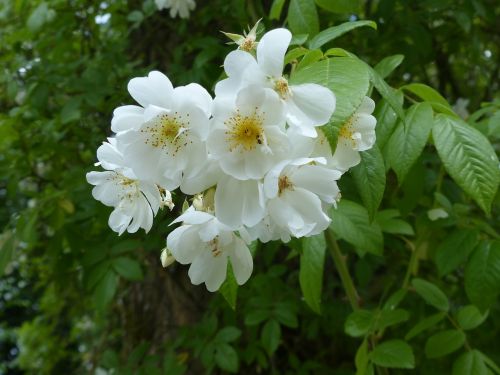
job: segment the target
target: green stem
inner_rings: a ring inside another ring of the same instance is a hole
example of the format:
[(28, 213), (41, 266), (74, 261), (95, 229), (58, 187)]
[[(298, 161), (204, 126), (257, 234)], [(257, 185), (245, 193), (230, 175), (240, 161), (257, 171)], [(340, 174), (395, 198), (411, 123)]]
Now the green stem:
[(325, 237), (327, 245), (340, 277), (342, 283), (350, 303), (353, 310), (356, 310), (360, 308), (359, 303), (359, 296), (356, 290), (352, 279), (349, 273), (346, 262), (346, 258), (342, 254), (335, 238), (332, 232), (328, 228), (325, 232)]

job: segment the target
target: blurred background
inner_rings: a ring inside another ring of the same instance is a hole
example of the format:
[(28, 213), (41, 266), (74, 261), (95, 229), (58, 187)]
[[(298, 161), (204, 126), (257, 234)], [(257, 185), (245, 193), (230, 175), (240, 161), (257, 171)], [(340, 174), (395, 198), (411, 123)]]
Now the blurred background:
[[(120, 238), (106, 225), (111, 210), (93, 199), (84, 174), (93, 169), (96, 149), (110, 134), (110, 121), (114, 107), (133, 103), (125, 88), (130, 79), (156, 69), (166, 73), (176, 86), (196, 81), (211, 90), (221, 75), (224, 56), (234, 48), (220, 31), (240, 33), (261, 18), (266, 29), (286, 25), (289, 1), (229, 0), (198, 0), (188, 19), (172, 18), (167, 10), (159, 11), (152, 0), (141, 1), (131, 0), (0, 0), (0, 374), (192, 374), (238, 372), (244, 374), (351, 374), (358, 341), (344, 334), (344, 321), (350, 309), (330, 260), (325, 265), (322, 316), (311, 311), (302, 299), (298, 281), (298, 257), (292, 246), (270, 243), (258, 253), (253, 276), (245, 286), (239, 288), (237, 305), (234, 311), (219, 293), (211, 294), (202, 286), (192, 286), (187, 277), (187, 268), (178, 264), (162, 269), (159, 257), (174, 213), (160, 212), (150, 233), (123, 234)], [(387, 80), (394, 88), (410, 82), (423, 82), (441, 92), (464, 119), (473, 119), (497, 141), (500, 136), (500, 26), (500, 3), (496, 0), (315, 0), (321, 29), (347, 21), (370, 19), (378, 23), (378, 31), (365, 27), (338, 38), (331, 45), (349, 50), (373, 66), (387, 55), (404, 54), (405, 60)], [(400, 251), (404, 243), (387, 241), (385, 258), (371, 256), (353, 259), (350, 266), (365, 300), (374, 305), (395, 274), (404, 273), (408, 256)], [(491, 318), (474, 337), (488, 355), (499, 363), (500, 316), (498, 303), (489, 314)], [(445, 360), (421, 366), (421, 374), (449, 374), (450, 363)], [(426, 210), (424, 185), (408, 208), (407, 213)], [(417, 321), (426, 306), (410, 300), (407, 307), (415, 312)], [(460, 283), (451, 284), (448, 292), (461, 294)], [(175, 195), (178, 210), (185, 197)], [(430, 265), (421, 272), (433, 272)], [(394, 199), (387, 193), (384, 202)], [(424, 169), (420, 179), (427, 180)]]

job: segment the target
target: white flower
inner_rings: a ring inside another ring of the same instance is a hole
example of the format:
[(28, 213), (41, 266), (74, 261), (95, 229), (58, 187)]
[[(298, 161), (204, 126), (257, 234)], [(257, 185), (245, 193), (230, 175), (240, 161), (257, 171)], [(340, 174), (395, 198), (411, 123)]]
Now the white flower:
[[(168, 78), (160, 72), (152, 71), (147, 77), (135, 78), (130, 81), (128, 87), (130, 94), (143, 107), (135, 106), (125, 106), (116, 108), (112, 122), (112, 130), (118, 133), (117, 137), (120, 143), (124, 145), (125, 159), (139, 179), (151, 180), (170, 191), (180, 186), (182, 191), (186, 179), (196, 179), (196, 171), (210, 169), (206, 166), (207, 160), (207, 152), (205, 142), (208, 133), (212, 99), (206, 90), (196, 84), (178, 87), (174, 89)], [(202, 182), (197, 184), (204, 188), (209, 187), (213, 182), (207, 177), (206, 186)]]
[(89, 172), (86, 176), (89, 183), (95, 186), (92, 191), (93, 197), (108, 206), (115, 207), (109, 218), (108, 225), (120, 235), (126, 230), (130, 233), (136, 232), (139, 228), (143, 228), (147, 232), (151, 229), (153, 220), (161, 204), (162, 200), (160, 193), (156, 185), (150, 182), (138, 180), (132, 171), (126, 167), (121, 154), (114, 139), (109, 139), (110, 143), (104, 143), (97, 151), (100, 166), (108, 170), (103, 172)]
[(427, 213), (428, 218), (432, 221), (435, 221), (439, 219), (444, 219), (449, 217), (448, 213), (442, 208), (433, 208), (435, 209), (428, 210)]
[[(259, 19), (254, 26), (250, 29), (248, 33), (244, 32), (243, 35), (222, 32), (235, 43), (238, 45), (238, 49), (248, 52), (253, 52), (258, 44), (256, 40), (257, 36), (257, 29), (261, 19)], [(228, 44), (232, 44), (230, 41)]]
[(170, 16), (174, 19), (178, 14), (180, 18), (188, 19), (190, 11), (194, 10), (196, 4), (194, 0), (155, 0), (155, 4), (159, 10), (166, 9), (170, 9)]
[(345, 171), (360, 163), (360, 158), (359, 151), (364, 151), (369, 149), (374, 145), (376, 138), (375, 130), (376, 122), (376, 118), (370, 114), (374, 112), (375, 104), (371, 98), (365, 96), (360, 106), (341, 128), (339, 132), (337, 146), (330, 165), (342, 171)]
[(226, 225), (234, 229), (238, 229), (243, 225), (251, 227), (255, 225), (265, 217), (265, 203), (264, 199), (263, 186), (261, 180), (239, 180), (229, 176), (224, 176), (218, 181), (215, 194), (215, 213), (218, 219)]
[(341, 176), (341, 172), (321, 165), (327, 163), (323, 157), (314, 159), (305, 158), (284, 162), (278, 165), (267, 174), (264, 180), (264, 190), (267, 200), (267, 211), (272, 222), (283, 230), (287, 231), (295, 237), (309, 236), (320, 233), (327, 228), (331, 220), (324, 211), (324, 204), (330, 205), (335, 203), (339, 196), (339, 190), (336, 182)]
[(239, 237), (234, 234), (232, 230), (220, 222), (209, 213), (196, 211), (191, 206), (185, 213), (176, 219), (173, 223), (182, 221), (184, 224), (170, 233), (167, 238), (167, 248), (180, 264), (191, 264), (188, 274), (192, 283), (196, 285), (204, 282), (208, 290), (212, 292), (218, 290), (226, 278), (228, 257), (236, 280), (239, 285), (244, 284), (249, 278), (253, 269), (253, 262), (251, 254), (245, 242)]
[(257, 59), (247, 52), (240, 50), (233, 51), (225, 58), (224, 67), (228, 78), (219, 82), (215, 89), (216, 96), (230, 96), (243, 87), (254, 84), (276, 92), (284, 103), (287, 121), (290, 126), (296, 127), (306, 136), (315, 137), (317, 133), (314, 127), (326, 124), (329, 120), (335, 108), (336, 101), (335, 96), (328, 88), (312, 83), (296, 85), (289, 85), (287, 80), (283, 75), (284, 56), (291, 40), (291, 33), (285, 29), (276, 29), (264, 34), (257, 47)]
[(259, 179), (278, 162), (286, 157), (289, 147), (288, 139), (284, 130), (285, 120), (281, 103), (276, 93), (254, 86), (250, 86), (241, 90), (236, 98), (217, 99), (214, 104), (214, 112), (213, 127), (207, 141), (208, 149), (211, 156), (218, 161), (222, 170), (226, 173), (240, 180), (253, 179)]

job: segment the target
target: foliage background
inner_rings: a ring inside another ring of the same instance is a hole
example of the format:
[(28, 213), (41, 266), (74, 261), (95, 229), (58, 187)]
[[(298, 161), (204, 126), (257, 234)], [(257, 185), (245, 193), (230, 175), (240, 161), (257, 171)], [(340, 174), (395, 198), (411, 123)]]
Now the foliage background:
[[(156, 11), (153, 1), (1, 0), (0, 5), (0, 222), (0, 374), (184, 374), (213, 373), (338, 374), (366, 373), (477, 374), (499, 373), (500, 293), (500, 199), (497, 192), (489, 216), (448, 175), (431, 140), (419, 150), (409, 168), (398, 166), (384, 142), (401, 122), (377, 92), (378, 146), (385, 161), (386, 179), (382, 202), (371, 222), (354, 172), (343, 180), (341, 188), (346, 202), (340, 209), (350, 226), (333, 228), (361, 299), (362, 309), (353, 314), (333, 262), (324, 256), (324, 242), (319, 238), (284, 245), (277, 243), (256, 246), (254, 276), (239, 291), (234, 311), (223, 297), (188, 283), (186, 268), (177, 264), (163, 270), (159, 258), (173, 213), (162, 212), (148, 236), (143, 233), (118, 237), (106, 226), (109, 209), (92, 199), (85, 175), (95, 161), (95, 150), (109, 133), (112, 109), (131, 101), (125, 87), (129, 79), (155, 69), (165, 72), (177, 86), (195, 81), (210, 89), (221, 75), (222, 57), (233, 48), (218, 31), (239, 32), (262, 17), (266, 29), (287, 24), (295, 34), (314, 34), (331, 26), (359, 19), (375, 20), (379, 29), (360, 28), (329, 42), (325, 47), (345, 48), (373, 66), (389, 55), (402, 54), (405, 58), (397, 67), (398, 56), (377, 67), (389, 84), (397, 89), (416, 81), (435, 87), (467, 122), (486, 136), (498, 154), (500, 147), (500, 28), (500, 4), (494, 0), (427, 0), (287, 1), (199, 0), (189, 20), (171, 19), (166, 11)], [(405, 97), (405, 111), (414, 101), (430, 101), (407, 88), (391, 94)], [(426, 213), (433, 208), (444, 208), (449, 217), (432, 222)], [(300, 285), (309, 282), (317, 298), (316, 306), (306, 292), (305, 302)], [(478, 179), (494, 181), (499, 170), (492, 169)], [(420, 324), (422, 332), (413, 336), (408, 332)], [(183, 197), (176, 196), (177, 207), (182, 207)], [(320, 276), (305, 281), (303, 274)]]

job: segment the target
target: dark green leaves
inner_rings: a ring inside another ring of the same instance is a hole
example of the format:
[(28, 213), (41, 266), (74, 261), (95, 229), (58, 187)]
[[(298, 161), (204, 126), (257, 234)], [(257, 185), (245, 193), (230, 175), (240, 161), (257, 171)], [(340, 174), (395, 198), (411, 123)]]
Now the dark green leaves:
[(143, 279), (143, 274), (140, 265), (137, 261), (130, 258), (124, 257), (120, 257), (113, 260), (112, 265), (116, 272), (123, 277), (129, 280), (135, 280), (135, 281)]
[(477, 244), (478, 242), (478, 235), (477, 231), (468, 229), (458, 229), (446, 238), (438, 247), (436, 251), (435, 260), (440, 277), (441, 277), (455, 270), (460, 265), (466, 261), (469, 255)]
[(384, 162), (381, 154), (377, 146), (375, 145), (370, 150), (360, 153), (361, 159), (361, 163), (350, 170), (353, 177), (357, 189), (368, 212), (369, 217), (371, 222), (382, 200), (385, 187), (386, 179)]
[(232, 269), (231, 262), (228, 262), (227, 269), (227, 274), (226, 279), (219, 289), (219, 291), (232, 309), (234, 310), (236, 307), (238, 285), (234, 276)]
[(464, 330), (469, 330), (473, 329), (482, 324), (487, 317), (489, 312), (481, 313), (477, 307), (473, 305), (467, 305), (460, 309), (457, 314), (457, 320), (460, 326)]
[(467, 352), (463, 354), (454, 362), (453, 366), (452, 375), (486, 375), (491, 374), (484, 362), (482, 354), (476, 350), (472, 350)]
[(325, 44), (334, 39), (356, 28), (366, 26), (377, 29), (376, 23), (372, 21), (363, 20), (363, 21), (348, 22), (335, 26), (329, 28), (322, 31), (313, 38), (309, 43), (309, 49), (316, 49), (321, 47)]
[(397, 54), (399, 55), (397, 55), (389, 56), (381, 60), (374, 68), (375, 71), (383, 78), (385, 78), (403, 62), (405, 56)]
[(374, 222), (370, 222), (367, 210), (362, 206), (354, 202), (343, 199), (339, 203), (336, 209), (332, 209), (331, 213), (332, 221), (330, 227), (338, 237), (348, 242), (354, 246), (358, 254), (363, 255), (368, 252), (381, 256), (383, 249), (383, 240), (382, 233), (379, 226)]
[(238, 368), (238, 355), (234, 348), (227, 344), (219, 344), (215, 346), (215, 361), (218, 366), (222, 369), (233, 373), (237, 372)]
[(455, 181), (467, 194), (471, 196), (486, 213), (490, 212), (491, 204), (500, 183), (500, 172), (498, 159), (490, 143), (479, 131), (457, 118), (440, 113), (435, 119), (435, 125), (432, 133), (437, 151), (447, 171)]
[(433, 335), (427, 341), (425, 345), (425, 353), (428, 358), (436, 358), (444, 356), (457, 350), (465, 343), (465, 335), (462, 331), (454, 330), (446, 330)]
[(319, 314), (321, 311), (321, 296), (323, 277), (323, 271), (325, 256), (325, 251), (326, 247), (325, 240), (322, 234), (311, 237), (306, 237), (302, 239), (302, 252), (300, 256), (300, 267), (299, 280), (301, 289), (306, 302), (312, 310)]
[(281, 328), (279, 323), (276, 320), (272, 319), (267, 321), (262, 330), (261, 339), (263, 345), (269, 355), (272, 355), (276, 350), (278, 348), (281, 337)]
[(411, 347), (405, 342), (401, 340), (390, 340), (377, 345), (370, 354), (370, 358), (376, 365), (391, 368), (413, 369), (415, 365), (415, 359)]
[(16, 239), (12, 231), (6, 231), (0, 235), (0, 276), (2, 276), (11, 260), (14, 254), (16, 243)]
[(484, 242), (479, 245), (473, 253), (467, 265), (465, 276), (465, 289), (470, 301), (482, 310), (489, 308), (495, 301), (500, 292), (500, 241), (492, 241), (490, 242)]
[(446, 317), (446, 313), (444, 312), (439, 312), (420, 321), (406, 334), (405, 339), (405, 340), (409, 340), (418, 335), (424, 331), (435, 326), (435, 325), (441, 321)]
[(449, 304), (448, 299), (446, 296), (438, 287), (431, 283), (422, 279), (416, 278), (412, 280), (412, 285), (415, 289), (415, 290), (428, 304), (433, 306), (439, 310), (444, 311), (449, 311)]
[(402, 122), (398, 123), (387, 144), (387, 161), (397, 174), (399, 183), (402, 183), (408, 172), (423, 151), (433, 125), (433, 116), (432, 109), (429, 104), (423, 103), (414, 105), (408, 110), (405, 123)]
[(288, 20), (290, 28), (294, 34), (308, 34), (310, 38), (319, 32), (319, 25), (318, 16), (314, 0), (291, 0), (288, 12)]

